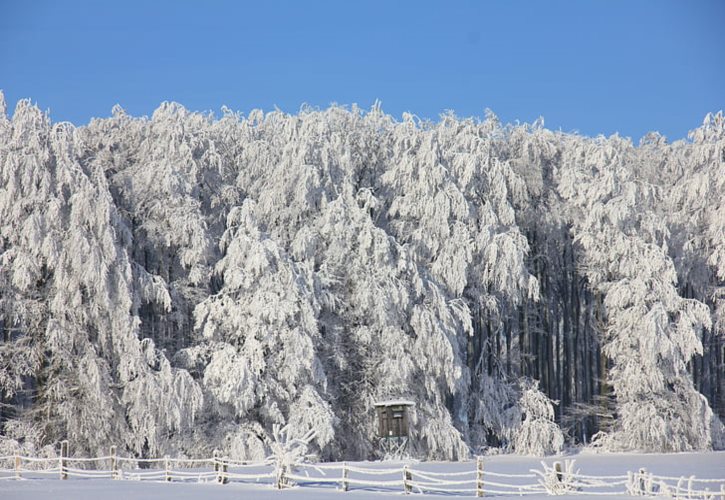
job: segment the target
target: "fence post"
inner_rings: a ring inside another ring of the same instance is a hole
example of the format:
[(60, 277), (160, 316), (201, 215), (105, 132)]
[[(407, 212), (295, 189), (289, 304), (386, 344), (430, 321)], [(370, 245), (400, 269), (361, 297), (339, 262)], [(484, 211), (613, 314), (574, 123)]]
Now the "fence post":
[(164, 459), (165, 477), (165, 481), (167, 482), (171, 482), (171, 478), (169, 464), (169, 459), (168, 455), (165, 455)]
[(228, 484), (229, 479), (227, 474), (228, 468), (228, 456), (227, 458), (226, 456), (222, 458), (221, 469), (221, 476), (222, 478), (221, 483), (224, 484)]
[(342, 462), (342, 477), (341, 488), (344, 492), (348, 491), (348, 484), (347, 480), (348, 476), (348, 471), (347, 467), (346, 462)]
[(403, 470), (403, 479), (404, 493), (406, 494), (410, 494), (412, 490), (412, 486), (410, 483), (412, 480), (412, 475), (408, 468), (408, 465), (404, 465)]
[(114, 445), (110, 447), (111, 467), (111, 478), (114, 480), (118, 479), (117, 466), (117, 447)]
[(285, 467), (279, 460), (275, 466), (276, 468), (276, 488), (280, 490), (284, 488), (286, 482), (285, 473)]
[(61, 441), (60, 473), (60, 479), (65, 480), (67, 479), (66, 464), (66, 459), (69, 454), (69, 444), (68, 440)]
[(282, 463), (278, 463), (278, 486), (277, 484), (278, 489), (283, 489), (288, 487), (288, 482), (287, 473), (291, 471), (286, 464)]
[(645, 495), (646, 493), (646, 474), (647, 472), (645, 468), (640, 468), (639, 471), (639, 494), (641, 495)]
[(554, 463), (554, 468), (556, 473), (556, 477), (558, 482), (562, 482), (563, 475), (562, 474), (562, 468), (561, 463), (557, 461), (557, 462)]
[(484, 497), (484, 484), (483, 480), (484, 478), (484, 461), (482, 456), (478, 456), (476, 462), (477, 467), (476, 468), (476, 497)]
[(220, 450), (216, 449), (213, 452), (213, 457), (214, 471), (216, 474), (216, 479), (218, 483), (221, 483), (220, 466), (218, 459), (219, 455), (219, 451)]
[(20, 479), (21, 477), (21, 460), (20, 456), (16, 454), (15, 457), (14, 463), (15, 467), (15, 475), (16, 479)]

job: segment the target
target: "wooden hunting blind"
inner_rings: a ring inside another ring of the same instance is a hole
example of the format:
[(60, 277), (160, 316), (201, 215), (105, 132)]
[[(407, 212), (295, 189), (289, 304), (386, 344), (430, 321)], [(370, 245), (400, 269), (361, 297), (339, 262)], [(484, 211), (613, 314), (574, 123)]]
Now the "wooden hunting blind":
[(409, 441), (410, 421), (409, 411), (416, 403), (406, 400), (388, 400), (378, 402), (374, 404), (376, 410), (378, 439), (380, 451), (387, 456), (401, 456), (406, 449)]

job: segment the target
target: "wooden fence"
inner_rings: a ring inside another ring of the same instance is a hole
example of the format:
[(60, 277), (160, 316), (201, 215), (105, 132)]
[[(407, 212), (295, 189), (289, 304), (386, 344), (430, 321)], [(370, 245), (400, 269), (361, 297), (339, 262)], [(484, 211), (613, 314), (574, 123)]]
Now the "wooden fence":
[(164, 457), (147, 459), (117, 456), (115, 447), (111, 448), (109, 455), (89, 458), (68, 456), (68, 447), (63, 445), (61, 456), (50, 458), (30, 457), (17, 455), (0, 456), (0, 480), (20, 480), (49, 477), (65, 480), (72, 478), (93, 479), (214, 482), (225, 485), (230, 482), (264, 484), (277, 488), (300, 487), (335, 487), (343, 492), (355, 489), (402, 492), (406, 494), (427, 493), (477, 497), (501, 495), (613, 495), (660, 496), (674, 498), (725, 499), (725, 479), (707, 479), (691, 477), (659, 476), (642, 469), (622, 475), (599, 476), (579, 474), (573, 471), (573, 461), (557, 462), (550, 465), (542, 462), (542, 469), (520, 474), (509, 474), (487, 470), (481, 456), (468, 471), (446, 472), (426, 470), (426, 463), (399, 466), (382, 464), (376, 467), (345, 463), (325, 464), (302, 463), (291, 466), (277, 462), (273, 459), (254, 463), (231, 460), (216, 453), (210, 458), (196, 459)]

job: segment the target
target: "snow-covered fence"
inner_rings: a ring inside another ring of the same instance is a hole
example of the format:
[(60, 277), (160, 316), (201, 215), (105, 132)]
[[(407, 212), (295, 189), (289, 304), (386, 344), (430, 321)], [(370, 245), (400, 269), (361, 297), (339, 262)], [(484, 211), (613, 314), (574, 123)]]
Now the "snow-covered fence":
[(471, 470), (448, 472), (428, 470), (425, 463), (410, 465), (381, 464), (377, 467), (343, 462), (339, 464), (294, 463), (282, 468), (272, 461), (250, 463), (231, 460), (216, 453), (210, 458), (193, 459), (185, 458), (134, 458), (117, 456), (115, 447), (111, 447), (110, 455), (90, 458), (68, 456), (66, 447), (59, 457), (42, 458), (17, 455), (0, 456), (0, 480), (21, 480), (46, 477), (91, 479), (98, 478), (121, 480), (172, 482), (177, 481), (214, 482), (225, 484), (232, 482), (263, 484), (278, 488), (299, 487), (336, 487), (342, 492), (357, 489), (380, 491), (401, 491), (407, 494), (427, 493), (468, 496), (577, 495), (591, 496), (608, 495), (658, 496), (679, 499), (725, 500), (725, 479), (701, 479), (694, 477), (659, 476), (642, 469), (622, 475), (598, 476), (581, 474), (575, 467), (573, 459), (549, 464), (542, 462), (542, 469), (520, 474), (503, 473), (484, 469), (484, 460), (480, 456)]
[[(708, 499), (721, 498), (725, 499), (725, 480), (719, 479), (699, 479), (694, 476), (660, 476), (649, 473), (643, 468), (636, 473), (628, 472), (626, 485), (628, 494), (640, 496), (662, 496), (674, 498), (703, 498)], [(713, 484), (719, 486), (719, 491), (710, 489)]]

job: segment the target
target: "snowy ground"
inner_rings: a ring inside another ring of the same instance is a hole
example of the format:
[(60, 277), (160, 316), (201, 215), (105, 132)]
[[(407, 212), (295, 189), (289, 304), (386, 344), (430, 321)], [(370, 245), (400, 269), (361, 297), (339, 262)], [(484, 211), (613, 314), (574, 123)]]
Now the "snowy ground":
[[(146, 481), (114, 481), (106, 479), (71, 479), (64, 481), (54, 478), (39, 479), (7, 480), (0, 481), (0, 499), (5, 500), (128, 500), (132, 499), (187, 500), (257, 499), (262, 500), (279, 499), (300, 500), (346, 498), (352, 500), (398, 498), (403, 494), (400, 490), (385, 492), (356, 489), (348, 492), (337, 491), (334, 486), (321, 487), (307, 486), (278, 491), (265, 484), (243, 484), (235, 483), (220, 485), (215, 483), (177, 482), (170, 483)], [(725, 479), (725, 452), (691, 453), (663, 455), (637, 454), (579, 454), (566, 457), (548, 458), (544, 461), (549, 464), (557, 460), (576, 459), (576, 467), (582, 474), (595, 475), (619, 475), (645, 467), (651, 473), (664, 476), (694, 476), (698, 478)], [(541, 460), (536, 458), (509, 456), (498, 456), (485, 458), (485, 471), (501, 473), (526, 473), (533, 469), (542, 470)], [(415, 469), (433, 472), (455, 472), (468, 471), (475, 468), (475, 462), (444, 463), (427, 462), (412, 464)], [(359, 463), (353, 464), (363, 468), (399, 467), (399, 463)], [(441, 495), (417, 494), (413, 497), (441, 498)], [(720, 484), (708, 484), (710, 491), (720, 491)], [(526, 498), (544, 498), (537, 494)], [(380, 480), (393, 479), (383, 476)]]

